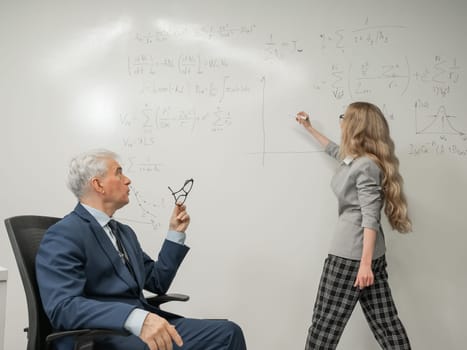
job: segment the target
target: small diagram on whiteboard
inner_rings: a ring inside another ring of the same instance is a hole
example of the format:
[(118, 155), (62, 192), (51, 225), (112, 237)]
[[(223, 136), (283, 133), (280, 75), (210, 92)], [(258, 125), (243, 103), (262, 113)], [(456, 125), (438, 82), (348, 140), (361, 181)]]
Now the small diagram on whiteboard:
[(456, 115), (449, 114), (445, 106), (441, 105), (438, 109), (435, 114), (431, 114), (425, 113), (419, 109), (416, 108), (416, 134), (427, 134), (450, 135), (465, 135), (465, 132), (460, 129), (458, 125), (459, 121)]

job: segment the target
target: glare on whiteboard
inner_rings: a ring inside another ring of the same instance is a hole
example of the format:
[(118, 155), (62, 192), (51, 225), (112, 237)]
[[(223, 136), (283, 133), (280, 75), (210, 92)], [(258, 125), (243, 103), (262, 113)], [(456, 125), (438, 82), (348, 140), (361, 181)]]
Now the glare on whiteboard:
[(96, 27), (85, 30), (77, 34), (75, 38), (69, 39), (50, 53), (45, 59), (46, 71), (53, 76), (61, 76), (75, 73), (97, 58), (104, 56), (112, 47), (118, 39), (130, 32), (132, 25), (130, 20), (126, 18), (121, 18), (113, 22), (105, 23)]
[(77, 96), (74, 112), (75, 118), (79, 119), (79, 124), (86, 129), (95, 131), (104, 130), (107, 132), (115, 127), (116, 106), (118, 105), (118, 97), (114, 89), (109, 86), (101, 86), (99, 87), (91, 88), (81, 92)]

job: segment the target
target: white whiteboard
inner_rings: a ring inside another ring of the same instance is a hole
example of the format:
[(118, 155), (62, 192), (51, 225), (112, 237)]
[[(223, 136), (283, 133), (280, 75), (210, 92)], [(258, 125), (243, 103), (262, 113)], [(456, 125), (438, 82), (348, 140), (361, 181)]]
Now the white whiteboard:
[[(296, 111), (307, 110), (318, 128), (334, 140), (339, 141), (338, 116), (351, 101), (364, 100), (379, 104), (388, 118), (396, 145), (416, 232), (405, 237), (386, 229), (390, 280), (395, 301), (415, 349), (464, 349), (467, 281), (465, 273), (467, 166), (467, 74), (466, 25), (467, 3), (463, 1), (327, 1), (147, 1), (5, 1), (0, 2), (0, 80), (2, 184), (1, 218), (23, 214), (66, 215), (76, 202), (65, 186), (66, 167), (72, 155), (91, 148), (105, 147), (120, 153), (126, 174), (134, 181), (130, 204), (117, 215), (135, 228), (146, 251), (154, 252), (164, 238), (172, 200), (167, 186), (179, 187), (187, 177), (196, 179), (187, 204), (192, 217), (187, 242), (192, 248), (171, 290), (191, 295), (190, 302), (165, 307), (190, 317), (228, 317), (243, 326), (249, 349), (303, 349), (323, 262), (338, 208), (328, 184), (336, 166), (294, 121)], [(0, 264), (9, 269), (5, 349), (24, 349), (27, 314), (22, 286), (3, 225), (0, 236)], [(357, 307), (341, 341), (339, 349), (374, 349), (378, 347)]]

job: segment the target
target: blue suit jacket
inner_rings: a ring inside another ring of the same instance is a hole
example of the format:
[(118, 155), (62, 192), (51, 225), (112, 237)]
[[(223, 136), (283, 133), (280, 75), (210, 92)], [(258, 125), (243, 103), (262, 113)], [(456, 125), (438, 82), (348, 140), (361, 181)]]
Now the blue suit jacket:
[[(153, 261), (142, 249), (133, 230), (128, 226), (119, 223), (123, 242), (136, 275), (136, 279), (132, 276), (104, 231), (95, 219), (82, 205), (78, 204), (75, 209), (47, 231), (40, 245), (36, 259), (36, 267), (37, 279), (44, 309), (55, 329), (66, 330), (81, 328), (106, 328), (123, 330), (125, 322), (130, 312), (137, 307), (156, 313), (165, 318), (177, 317), (174, 315), (148, 305), (142, 293), (143, 288), (159, 295), (166, 293), (176, 274), (178, 268), (188, 251), (189, 247), (165, 240), (159, 254), (157, 261)], [(58, 347), (65, 350), (70, 345)]]

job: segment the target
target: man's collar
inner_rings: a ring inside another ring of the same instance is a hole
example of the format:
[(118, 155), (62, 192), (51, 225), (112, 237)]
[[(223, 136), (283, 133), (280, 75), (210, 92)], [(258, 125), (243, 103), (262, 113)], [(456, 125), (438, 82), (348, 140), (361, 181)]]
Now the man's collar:
[(102, 227), (104, 227), (108, 222), (111, 218), (105, 213), (97, 209), (85, 204), (81, 203), (81, 204), (96, 220), (100, 225)]

